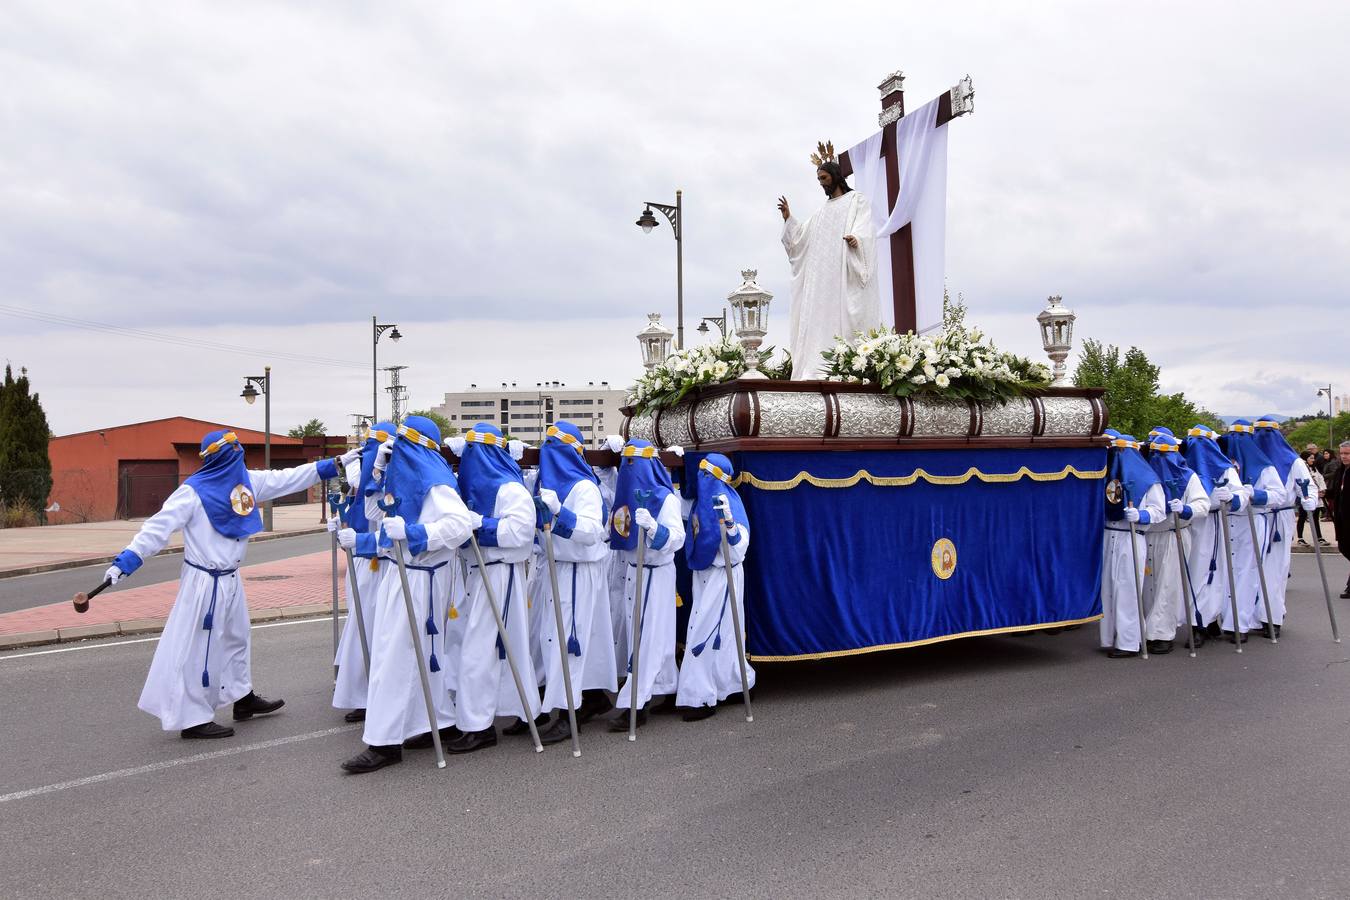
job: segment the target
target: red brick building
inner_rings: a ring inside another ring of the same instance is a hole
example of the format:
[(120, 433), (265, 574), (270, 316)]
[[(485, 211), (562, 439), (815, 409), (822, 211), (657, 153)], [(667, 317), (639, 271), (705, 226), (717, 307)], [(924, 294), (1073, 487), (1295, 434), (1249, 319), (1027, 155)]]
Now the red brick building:
[[(174, 417), (54, 437), (48, 442), (54, 484), (47, 504), (57, 503), (61, 509), (47, 514), (51, 524), (143, 517), (153, 514), (178, 485), (200, 467), (200, 439), (209, 431), (224, 428), (234, 431), (245, 450), (246, 465), (251, 469), (264, 468), (264, 433), (253, 430), (185, 417)], [(345, 438), (295, 438), (273, 434), (271, 468), (290, 468), (326, 455), (325, 446), (345, 447)], [(274, 501), (279, 504), (305, 502), (305, 491)]]

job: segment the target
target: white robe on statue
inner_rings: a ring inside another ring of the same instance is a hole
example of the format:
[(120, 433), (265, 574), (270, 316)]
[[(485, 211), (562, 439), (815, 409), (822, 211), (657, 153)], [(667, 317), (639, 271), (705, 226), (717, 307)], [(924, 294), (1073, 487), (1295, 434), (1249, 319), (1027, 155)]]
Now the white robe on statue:
[[(681, 707), (713, 706), (727, 697), (742, 690), (739, 657), (733, 617), (730, 610), (731, 599), (723, 558), (720, 551), (708, 568), (692, 572), (692, 605), (685, 638), (685, 652), (680, 669), (676, 704)], [(727, 546), (731, 557), (739, 620), (744, 628), (744, 573), (742, 564), (750, 543), (749, 526), (737, 526), (743, 533), (741, 540)], [(746, 673), (749, 687), (755, 687), (755, 671), (747, 660)]]
[[(818, 378), (822, 364), (821, 352), (834, 346), (837, 338), (851, 339), (855, 333), (881, 326), (880, 303), (875, 274), (876, 257), (871, 205), (863, 192), (853, 191), (829, 200), (803, 223), (791, 215), (784, 224), (781, 238), (790, 262), (792, 303), (789, 321), (789, 349), (793, 357), (793, 380)], [(847, 234), (857, 238), (858, 246), (851, 249), (843, 239)]]
[[(243, 563), (248, 540), (225, 537), (215, 530), (194, 488), (183, 483), (170, 495), (159, 512), (147, 519), (127, 548), (144, 560), (161, 551), (174, 531), (183, 530), (184, 554), (179, 589), (155, 653), (137, 706), (160, 719), (164, 731), (180, 730), (211, 721), (218, 710), (247, 695), (252, 689), (250, 661), (250, 623), (244, 589), (236, 570)], [(248, 472), (256, 504), (310, 487), (320, 480), (315, 462), (290, 469)], [(202, 628), (212, 602), (213, 588), (215, 597), (211, 631)], [(193, 565), (228, 574), (215, 577)], [(202, 684), (205, 673), (208, 686)]]
[[(1103, 567), (1101, 585), (1103, 617), (1100, 621), (1100, 642), (1102, 647), (1128, 651), (1139, 651), (1141, 630), (1137, 590), (1144, 577), (1147, 543), (1142, 533), (1134, 537), (1135, 549), (1131, 549), (1131, 533), (1128, 521), (1107, 521), (1103, 549)], [(1140, 512), (1147, 511), (1150, 522), (1162, 520), (1167, 512), (1161, 485), (1153, 484), (1139, 505)], [(1133, 565), (1137, 550), (1138, 566)]]
[[(390, 559), (380, 561), (375, 620), (372, 627), (371, 666), (363, 740), (370, 746), (392, 746), (430, 730), (425, 699), (410, 634), (399, 569), (389, 548)], [(439, 730), (455, 724), (455, 710), (445, 683), (444, 622), (457, 559), (455, 550), (472, 532), (468, 511), (458, 493), (447, 485), (433, 485), (425, 496), (417, 521), (427, 527), (427, 549), (405, 563), (417, 635), (426, 667)], [(436, 623), (438, 635), (427, 634), (426, 622), (429, 617)], [(431, 671), (431, 653), (436, 653), (439, 671)]]
[[(679, 495), (672, 493), (666, 497), (655, 520), (668, 530), (667, 540), (660, 548), (646, 547), (644, 552), (643, 601), (637, 680), (637, 705), (640, 710), (653, 696), (675, 693), (678, 688), (678, 671), (675, 658), (676, 630), (676, 576), (674, 556), (683, 546), (685, 538)], [(634, 602), (636, 595), (636, 551), (621, 550), (626, 572), (624, 596), (624, 629), (631, 633)], [(633, 682), (630, 670), (630, 657), (626, 657), (619, 672), (626, 676), (615, 702), (616, 708), (629, 708)]]
[[(496, 534), (497, 546), (481, 546), (486, 568), (480, 569), (471, 547), (460, 551), (469, 561), (465, 606), (459, 610), (462, 633), (459, 651), (456, 702), (457, 726), (464, 732), (482, 731), (492, 726), (496, 716), (535, 717), (539, 711), (539, 691), (530, 650), (529, 621), (525, 564), (532, 552), (535, 529), (535, 510), (532, 497), (521, 483), (507, 482), (498, 489), (491, 517), (499, 520)], [(500, 608), (529, 709), (523, 711), (513, 676), (498, 646), (499, 635), (483, 578), (489, 579)]]
[[(1185, 622), (1187, 604), (1183, 595), (1183, 582), (1177, 552), (1176, 532), (1173, 515), (1166, 513), (1162, 520), (1142, 528), (1147, 546), (1144, 588), (1146, 617), (1145, 639), (1151, 641), (1170, 641), (1175, 638), (1178, 626)], [(1209, 499), (1198, 476), (1192, 473), (1181, 498), (1183, 504), (1191, 507), (1192, 518), (1179, 520), (1183, 547), (1188, 548), (1193, 537), (1193, 522), (1206, 519), (1209, 509)], [(1194, 581), (1195, 573), (1188, 571), (1188, 576)]]

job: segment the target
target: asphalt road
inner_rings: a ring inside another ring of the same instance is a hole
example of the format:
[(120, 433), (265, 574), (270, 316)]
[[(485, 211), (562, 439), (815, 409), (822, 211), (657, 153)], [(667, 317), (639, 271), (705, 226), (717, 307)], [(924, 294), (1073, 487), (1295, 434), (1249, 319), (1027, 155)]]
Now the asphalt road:
[[(68, 602), (76, 592), (88, 590), (102, 581), (107, 563), (32, 575), (0, 578), (0, 614), (54, 602)], [(245, 565), (270, 562), (329, 549), (330, 539), (326, 532), (249, 543)], [(121, 590), (178, 579), (182, 566), (182, 553), (156, 555), (146, 562), (132, 578), (105, 591), (106, 596)]]
[[(1288, 625), (1277, 647), (1255, 638), (1241, 656), (1218, 644), (1153, 659), (1112, 661), (1096, 652), (1092, 626), (1054, 636), (997, 637), (807, 664), (762, 666), (753, 725), (729, 707), (702, 723), (655, 717), (635, 744), (595, 728), (585, 732), (580, 760), (560, 744), (537, 756), (523, 737), (434, 769), (429, 751), (407, 754), (405, 764), (362, 778), (341, 775), (336, 765), (361, 745), (327, 704), (331, 679), (327, 623), (286, 623), (255, 628), (255, 678), (260, 691), (289, 700), (283, 714), (241, 725), (235, 738), (206, 745), (179, 741), (134, 707), (154, 642), (114, 642), (0, 656), (3, 709), (0, 718), (0, 897), (137, 897), (223, 895), (243, 897), (548, 896), (1285, 897), (1350, 897), (1350, 766), (1350, 643), (1332, 644), (1311, 556), (1295, 558)], [(1344, 627), (1350, 632), (1350, 602), (1336, 600)], [(1341, 584), (1346, 563), (1329, 559)]]

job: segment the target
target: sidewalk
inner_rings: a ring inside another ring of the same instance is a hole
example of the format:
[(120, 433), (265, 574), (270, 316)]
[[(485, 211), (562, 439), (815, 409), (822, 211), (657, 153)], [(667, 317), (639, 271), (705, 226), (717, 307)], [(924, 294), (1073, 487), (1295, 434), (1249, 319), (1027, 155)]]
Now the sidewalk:
[[(1338, 553), (1337, 537), (1333, 523), (1329, 520), (1323, 519), (1319, 524), (1322, 537), (1328, 541), (1329, 545), (1323, 547), (1323, 552)], [(1315, 551), (1311, 543), (1316, 537), (1311, 522), (1307, 522), (1304, 527), (1303, 538), (1310, 542), (1307, 546), (1300, 545), (1297, 540), (1297, 535), (1290, 536), (1293, 542), (1292, 551), (1296, 553), (1314, 553)]]
[[(136, 588), (131, 588), (93, 598), (88, 613), (78, 614), (67, 600), (0, 615), (0, 650), (89, 638), (161, 632), (180, 585), (177, 580)], [(252, 622), (331, 614), (331, 560), (328, 551), (240, 568), (239, 575), (243, 580)], [(339, 606), (345, 610), (345, 558), (339, 554)]]
[[(144, 520), (137, 519), (25, 528), (0, 529), (0, 578), (37, 573), (90, 564), (110, 562), (133, 538)], [(253, 541), (322, 531), (319, 505), (315, 503), (274, 507), (274, 531), (254, 535)], [(182, 552), (182, 534), (176, 532), (163, 553)]]

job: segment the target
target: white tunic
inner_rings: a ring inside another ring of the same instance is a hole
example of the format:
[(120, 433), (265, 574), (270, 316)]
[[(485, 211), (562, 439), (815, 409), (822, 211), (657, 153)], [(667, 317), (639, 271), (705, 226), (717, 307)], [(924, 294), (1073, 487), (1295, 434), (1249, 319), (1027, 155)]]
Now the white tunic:
[[(1211, 492), (1209, 496), (1209, 513), (1202, 518), (1193, 517), (1190, 528), (1191, 538), (1188, 549), (1189, 572), (1195, 597), (1196, 614), (1200, 625), (1208, 625), (1219, 620), (1226, 612), (1231, 620), (1230, 588), (1220, 518), (1232, 508), (1227, 504), (1221, 504)], [(1240, 487), (1240, 480), (1231, 466), (1220, 480), (1231, 490), (1241, 509), (1247, 501), (1246, 493)]]
[[(1261, 471), (1254, 485), (1246, 488), (1250, 499), (1253, 488), (1267, 492), (1267, 505), (1263, 507), (1246, 506), (1240, 513), (1229, 513), (1235, 586), (1238, 597), (1239, 630), (1244, 632), (1257, 629), (1265, 619), (1260, 574), (1256, 561), (1256, 553), (1261, 551), (1264, 566), (1264, 549), (1269, 539), (1273, 514), (1268, 510), (1285, 505), (1285, 492), (1274, 466), (1267, 466)], [(1221, 621), (1223, 630), (1233, 631), (1230, 609), (1225, 605)], [(1273, 611), (1277, 600), (1274, 586), (1270, 580), (1272, 572), (1266, 571), (1266, 584), (1270, 588)], [(1253, 524), (1256, 532), (1256, 541), (1252, 539)], [(1281, 616), (1276, 618), (1276, 625), (1283, 621)]]
[[(682, 707), (713, 706), (730, 695), (742, 691), (739, 659), (733, 619), (729, 607), (731, 600), (723, 557), (720, 550), (708, 568), (692, 572), (692, 607), (685, 636), (685, 653), (680, 669), (676, 704)], [(727, 546), (731, 557), (739, 619), (745, 629), (743, 563), (750, 541), (749, 526), (733, 526), (742, 532), (741, 540)], [(755, 672), (747, 661), (746, 674), (750, 688), (755, 685)]]
[[(654, 695), (674, 693), (678, 687), (678, 671), (675, 660), (676, 600), (676, 577), (674, 556), (683, 546), (685, 538), (679, 495), (672, 493), (666, 497), (656, 517), (657, 523), (670, 531), (666, 541), (659, 550), (649, 546), (644, 550), (643, 601), (637, 699), (639, 709)], [(624, 599), (624, 629), (631, 633), (637, 584), (636, 551), (621, 550), (625, 572)], [(630, 654), (619, 671), (626, 676), (615, 703), (617, 708), (629, 708), (632, 685)]]
[[(179, 589), (152, 661), (138, 707), (159, 718), (164, 731), (181, 730), (213, 720), (215, 711), (247, 695), (252, 689), (250, 662), (250, 627), (245, 591), (236, 571), (244, 559), (248, 540), (228, 538), (215, 530), (193, 486), (185, 483), (172, 493), (159, 512), (147, 519), (127, 548), (144, 560), (161, 551), (174, 531), (183, 531), (184, 555)], [(248, 472), (256, 504), (305, 489), (320, 481), (316, 462), (289, 469)], [(201, 569), (225, 573), (216, 578)], [(212, 628), (204, 628), (208, 611)]]
[[(1141, 630), (1138, 602), (1138, 585), (1142, 583), (1148, 544), (1142, 534), (1136, 534), (1132, 551), (1130, 525), (1126, 520), (1114, 521), (1107, 520), (1103, 550), (1103, 567), (1101, 584), (1103, 615), (1100, 625), (1101, 646), (1133, 651), (1139, 651)], [(1150, 522), (1160, 521), (1167, 514), (1161, 485), (1153, 484), (1138, 505), (1141, 511), (1147, 511)], [(1137, 551), (1138, 566), (1133, 565)]]
[[(357, 557), (348, 568), (346, 582), (348, 614), (340, 638), (335, 658), (337, 670), (332, 706), (341, 709), (365, 709), (368, 687), (367, 662), (362, 650), (354, 599), (359, 595), (365, 627), (366, 647), (372, 646), (380, 574), (378, 562)], [(378, 532), (384, 514), (370, 498), (357, 498), (365, 506), (368, 525), (367, 531)], [(359, 485), (360, 463), (358, 458), (347, 467), (346, 475), (349, 485)]]
[[(785, 221), (781, 239), (788, 255), (792, 275), (789, 348), (793, 357), (793, 380), (820, 378), (821, 352), (834, 346), (837, 338), (851, 339), (855, 333), (878, 327), (881, 323), (879, 295), (875, 275), (875, 227), (872, 221), (870, 204), (861, 191), (853, 191), (829, 200), (804, 223), (791, 216)], [(851, 249), (843, 239), (847, 234), (857, 238), (858, 246)]]
[[(1209, 509), (1209, 499), (1198, 476), (1192, 473), (1183, 492), (1182, 503), (1191, 507), (1192, 515), (1188, 521), (1165, 510), (1163, 519), (1141, 528), (1146, 538), (1147, 550), (1144, 587), (1146, 616), (1145, 639), (1152, 641), (1169, 641), (1174, 639), (1178, 625), (1185, 622), (1187, 605), (1183, 596), (1182, 564), (1178, 562), (1176, 533), (1179, 524), (1183, 547), (1188, 547), (1192, 538), (1192, 523), (1206, 519)], [(1190, 581), (1195, 580), (1195, 574), (1187, 570)]]
[[(1302, 498), (1301, 481), (1307, 484), (1311, 496), (1316, 496), (1316, 490), (1311, 484), (1311, 475), (1304, 460), (1300, 458), (1294, 460), (1283, 486), (1282, 501), (1277, 507), (1273, 498), (1266, 514), (1266, 523), (1269, 530), (1266, 541), (1266, 553), (1267, 581), (1271, 595), (1272, 612), (1275, 624), (1283, 624), (1297, 509)], [(1258, 609), (1257, 621), (1265, 622), (1264, 603)]]

